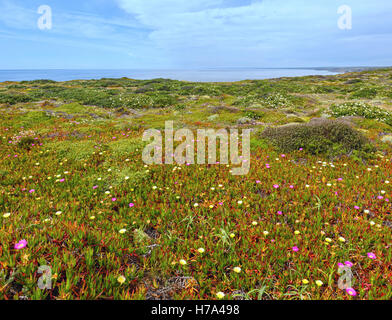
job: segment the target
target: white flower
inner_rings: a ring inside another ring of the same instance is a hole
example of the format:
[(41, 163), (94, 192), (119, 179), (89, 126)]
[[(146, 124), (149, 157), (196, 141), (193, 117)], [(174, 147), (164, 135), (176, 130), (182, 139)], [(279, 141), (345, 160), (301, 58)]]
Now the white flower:
[(203, 248), (199, 248), (197, 251), (200, 253), (204, 253), (205, 251), (205, 249)]
[(217, 298), (222, 299), (226, 296), (225, 295), (223, 292), (217, 292), (216, 294)]
[(240, 273), (241, 272), (241, 268), (239, 267), (234, 267), (233, 270), (235, 273)]
[(183, 259), (182, 259), (178, 262), (182, 265), (186, 265), (188, 263)]
[(123, 234), (128, 230), (124, 229), (120, 229), (119, 232), (121, 234)]

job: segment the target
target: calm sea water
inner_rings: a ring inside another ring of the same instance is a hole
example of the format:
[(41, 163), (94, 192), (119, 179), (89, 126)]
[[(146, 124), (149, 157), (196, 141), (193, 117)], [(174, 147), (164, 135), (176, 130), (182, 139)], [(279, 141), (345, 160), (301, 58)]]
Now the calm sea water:
[(215, 69), (193, 70), (69, 70), (47, 69), (49, 70), (0, 70), (0, 82), (5, 81), (18, 81), (29, 80), (48, 79), (56, 81), (81, 80), (108, 78), (118, 78), (125, 77), (142, 80), (158, 78), (164, 78), (168, 79), (201, 82), (221, 82), (238, 81), (252, 79), (266, 79), (284, 77), (292, 77), (312, 75), (333, 75), (337, 73), (322, 70), (302, 69)]

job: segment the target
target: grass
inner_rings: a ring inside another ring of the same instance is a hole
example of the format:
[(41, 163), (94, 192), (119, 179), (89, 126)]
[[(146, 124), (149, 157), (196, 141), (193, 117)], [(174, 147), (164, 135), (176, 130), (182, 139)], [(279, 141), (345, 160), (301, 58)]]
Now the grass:
[[(164, 80), (138, 81), (130, 79), (108, 79), (57, 83), (44, 81), (0, 84), (1, 94), (5, 96), (0, 115), (0, 298), (8, 299), (218, 299), (217, 292), (223, 292), (226, 299), (391, 299), (392, 236), (391, 231), (392, 172), (391, 145), (382, 142), (383, 134), (392, 130), (389, 124), (368, 112), (392, 109), (392, 103), (384, 94), (386, 84), (392, 84), (392, 70), (384, 70), (323, 77), (307, 77), (218, 84), (203, 84)], [(218, 165), (207, 166), (145, 165), (141, 158), (143, 131), (148, 128), (164, 128), (164, 120), (174, 120), (176, 126), (223, 128), (237, 126), (237, 119), (249, 116), (254, 122), (243, 126), (254, 129), (251, 141), (251, 170), (247, 176), (231, 176), (229, 167)], [(341, 156), (331, 159), (296, 148), (284, 154), (257, 133), (267, 127), (299, 122), (331, 113), (331, 107), (350, 101), (361, 82), (372, 88), (371, 94), (355, 95), (358, 101), (372, 105), (376, 101), (378, 110), (366, 107), (366, 116), (356, 115), (351, 124), (376, 147), (369, 158)], [(355, 298), (338, 288), (338, 263), (353, 263)], [(120, 94), (130, 96), (130, 101), (135, 101), (137, 95), (147, 96), (154, 100), (150, 106), (125, 107), (123, 111), (104, 104), (108, 97), (118, 98)], [(52, 289), (38, 289), (38, 266), (51, 266)], [(23, 238), (28, 242), (25, 248), (17, 250), (13, 246)], [(33, 96), (33, 100), (9, 98), (8, 94)], [(213, 114), (220, 114), (212, 122), (207, 119)], [(256, 94), (261, 101), (258, 105), (252, 100)], [(376, 259), (370, 259), (367, 253), (375, 253)], [(48, 116), (47, 109), (57, 113)], [(98, 103), (91, 107), (89, 99)], [(248, 95), (252, 104), (245, 103)]]

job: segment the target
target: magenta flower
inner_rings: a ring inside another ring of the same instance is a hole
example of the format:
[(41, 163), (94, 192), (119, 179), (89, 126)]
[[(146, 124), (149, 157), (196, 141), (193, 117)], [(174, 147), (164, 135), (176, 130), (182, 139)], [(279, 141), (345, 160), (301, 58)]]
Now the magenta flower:
[(14, 247), (17, 251), (18, 250), (25, 248), (27, 245), (27, 241), (23, 239), (24, 240), (21, 240), (17, 243), (14, 245)]
[(370, 252), (371, 253), (367, 253), (368, 258), (372, 259), (376, 259), (376, 255), (375, 254)]
[(349, 261), (345, 261), (345, 265), (351, 268), (353, 265), (353, 263)]
[(300, 148), (299, 151), (303, 151), (303, 148)]
[(292, 185), (290, 185), (289, 188), (292, 189), (295, 187)]
[(29, 189), (29, 193), (34, 193), (35, 191), (35, 189), (31, 189), (30, 191)]
[(110, 199), (114, 202), (118, 199), (115, 198)]
[(280, 188), (279, 187), (279, 185), (275, 184), (272, 186), (276, 189)]
[(354, 206), (355, 209), (359, 210), (360, 209), (359, 206)]
[(256, 183), (259, 184), (262, 182), (260, 180), (256, 180)]
[(97, 189), (99, 187), (97, 186), (93, 186), (93, 189)]
[(384, 198), (383, 196), (378, 196), (377, 198), (380, 200)]
[(277, 211), (278, 216), (279, 215), (282, 215), (284, 213), (281, 211)]
[(294, 252), (298, 252), (299, 250), (300, 249), (296, 246), (292, 247), (292, 249)]
[(346, 288), (346, 292), (351, 296), (356, 296), (357, 294), (357, 292), (352, 288)]
[(134, 203), (129, 203), (129, 207), (133, 207), (134, 205)]
[(343, 268), (345, 265), (342, 263), (338, 263), (338, 267), (341, 268)]
[(58, 181), (60, 182), (64, 182), (66, 180), (63, 178)]

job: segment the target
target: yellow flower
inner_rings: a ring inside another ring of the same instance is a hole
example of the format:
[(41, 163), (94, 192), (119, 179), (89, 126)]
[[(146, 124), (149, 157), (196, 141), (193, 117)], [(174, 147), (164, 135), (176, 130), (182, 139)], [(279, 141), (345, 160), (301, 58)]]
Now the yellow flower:
[(95, 218), (95, 216), (90, 216), (90, 220), (94, 220)]
[(226, 295), (222, 292), (217, 292), (219, 293), (216, 293), (217, 298), (219, 299), (223, 299), (225, 296)]
[(296, 230), (294, 233), (297, 235), (301, 234), (300, 233), (300, 231)]
[(182, 259), (178, 262), (182, 265), (186, 265), (188, 263), (183, 259)]
[(255, 221), (253, 221), (252, 224), (253, 226), (257, 226), (259, 224)]
[(324, 283), (320, 280), (316, 280), (316, 282), (315, 282), (318, 287), (321, 287), (323, 284)]
[(232, 232), (230, 235), (230, 238), (234, 238), (235, 236), (234, 232), (233, 234)]
[(233, 270), (235, 273), (240, 273), (241, 272), (241, 268), (239, 267), (234, 267)]
[(10, 217), (11, 214), (10, 213), (6, 213), (2, 215), (4, 216), (2, 217), (6, 218)]
[(270, 233), (268, 231), (264, 231), (263, 233), (264, 235), (268, 235)]
[(345, 242), (346, 240), (344, 239), (346, 238), (340, 237), (337, 239), (341, 242)]
[(333, 242), (332, 241), (332, 239), (330, 238), (325, 238), (325, 241), (329, 243)]
[(62, 214), (62, 212), (61, 211), (57, 211), (55, 214), (58, 216)]
[(310, 282), (306, 279), (303, 279), (302, 281), (303, 285), (304, 283), (305, 285), (309, 283)]
[(122, 275), (120, 275), (117, 279), (117, 281), (121, 284), (123, 284), (126, 280), (126, 278)]
[(120, 229), (119, 232), (121, 234), (123, 234), (128, 230), (124, 229)]
[(204, 253), (205, 251), (205, 249), (203, 248), (199, 248), (197, 251), (200, 253)]

